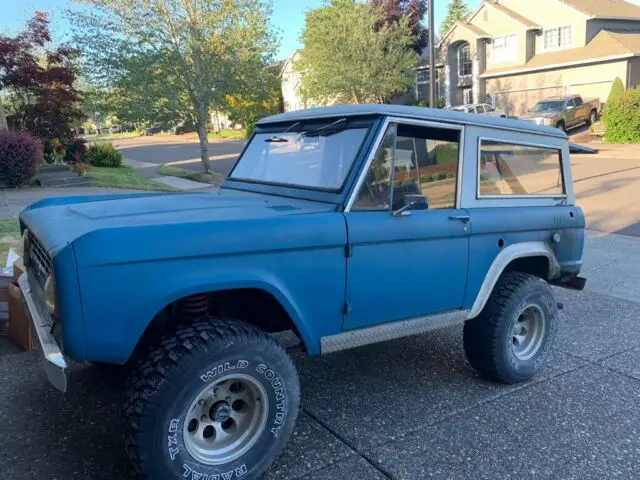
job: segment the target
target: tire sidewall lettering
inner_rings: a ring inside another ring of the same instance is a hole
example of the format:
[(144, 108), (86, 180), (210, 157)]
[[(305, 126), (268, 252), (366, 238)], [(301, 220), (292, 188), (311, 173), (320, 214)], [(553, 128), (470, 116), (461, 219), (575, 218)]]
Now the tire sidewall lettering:
[[(252, 359), (246, 355), (238, 354), (191, 372), (188, 385), (180, 390), (166, 410), (168, 414), (166, 418), (162, 448), (167, 467), (179, 478), (194, 480), (230, 480), (245, 477), (264, 455), (259, 450), (270, 449), (277, 438), (278, 440), (284, 431), (282, 427), (287, 424), (289, 409), (287, 403), (287, 388), (276, 367), (268, 361)], [(189, 406), (199, 391), (206, 385), (214, 385), (222, 376), (233, 375), (234, 371), (255, 378), (264, 386), (268, 399), (268, 410), (266, 424), (262, 433), (249, 452), (241, 457), (224, 465), (206, 465), (195, 461), (186, 448), (184, 441), (184, 423)]]

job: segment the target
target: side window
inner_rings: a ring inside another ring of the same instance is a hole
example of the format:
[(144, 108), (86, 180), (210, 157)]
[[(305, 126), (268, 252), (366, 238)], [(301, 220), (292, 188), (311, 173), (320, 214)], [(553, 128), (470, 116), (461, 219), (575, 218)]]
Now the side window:
[(567, 109), (570, 109), (575, 107), (575, 104), (573, 99), (571, 99), (567, 101)]
[[(401, 208), (405, 203), (404, 195), (420, 195), (424, 196), (429, 209), (455, 209), (456, 188), (460, 138), (460, 130), (400, 124), (398, 128), (396, 146), (396, 161), (394, 173), (393, 209)], [(415, 208), (426, 208), (419, 205)]]
[(559, 149), (512, 144), (489, 140), (481, 140), (480, 153), (479, 192), (480, 196), (506, 196), (515, 195), (520, 196), (561, 195), (565, 194), (561, 163), (561, 153)]
[(478, 105), (476, 108), (478, 114), (484, 114), (485, 112), (485, 106), (483, 105)]
[[(410, 203), (415, 203), (414, 210), (423, 209), (455, 209), (456, 187), (460, 138), (460, 131), (441, 128), (399, 124), (390, 126), (370, 166), (352, 210), (397, 210)], [(424, 198), (424, 202), (415, 202), (417, 196)]]
[(581, 97), (575, 97), (574, 100), (575, 106), (578, 107), (579, 107), (583, 105), (583, 101)]
[(365, 179), (359, 190), (358, 195), (353, 205), (353, 210), (389, 210), (390, 206), (391, 192), (391, 177), (393, 165), (393, 154), (397, 128), (396, 124), (391, 124), (387, 129), (382, 142), (377, 150), (369, 168)]

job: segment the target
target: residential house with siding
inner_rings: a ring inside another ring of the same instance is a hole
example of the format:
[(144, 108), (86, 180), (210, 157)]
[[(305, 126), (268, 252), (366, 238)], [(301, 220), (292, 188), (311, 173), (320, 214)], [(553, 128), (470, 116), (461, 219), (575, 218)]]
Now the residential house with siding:
[(614, 79), (619, 76), (627, 88), (640, 84), (640, 7), (622, 0), (487, 0), (465, 21), (457, 22), (441, 40), (439, 46), (439, 61), (444, 66), (440, 81), (447, 105), (490, 102), (512, 115), (521, 115), (538, 101), (549, 96), (575, 94), (606, 100)]

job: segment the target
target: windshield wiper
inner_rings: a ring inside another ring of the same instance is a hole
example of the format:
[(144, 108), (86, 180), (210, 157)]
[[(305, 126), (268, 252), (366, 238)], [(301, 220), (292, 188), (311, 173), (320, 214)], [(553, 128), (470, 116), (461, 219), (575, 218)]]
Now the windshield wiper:
[[(265, 142), (270, 143), (285, 143), (289, 141), (288, 139), (274, 135), (274, 136), (271, 137), (265, 140)], [(294, 129), (295, 128), (301, 126), (300, 122), (296, 122), (286, 129), (283, 133), (287, 133)]]
[[(346, 122), (346, 118), (342, 118), (328, 125), (312, 130), (307, 131), (302, 133), (302, 136), (308, 137), (321, 136), (328, 136), (335, 133), (338, 133), (344, 129)], [(326, 133), (328, 129), (332, 131), (330, 133)]]

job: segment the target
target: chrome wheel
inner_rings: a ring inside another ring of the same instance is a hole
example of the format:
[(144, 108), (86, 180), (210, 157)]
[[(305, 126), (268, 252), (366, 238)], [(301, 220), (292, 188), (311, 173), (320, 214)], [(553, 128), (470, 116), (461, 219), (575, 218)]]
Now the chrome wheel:
[(183, 433), (185, 447), (192, 457), (203, 464), (214, 465), (224, 464), (232, 461), (244, 454), (253, 446), (264, 430), (267, 421), (268, 399), (264, 387), (253, 377), (242, 374), (234, 374), (222, 378), (215, 383), (204, 388), (195, 398), (188, 409), (184, 424)]
[(538, 351), (543, 343), (546, 330), (546, 325), (544, 315), (538, 306), (530, 305), (525, 308), (518, 317), (512, 329), (512, 347), (514, 355), (520, 360), (527, 360), (533, 357)]

